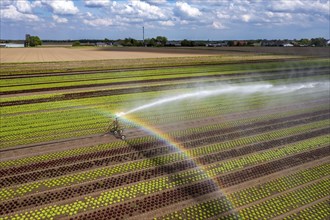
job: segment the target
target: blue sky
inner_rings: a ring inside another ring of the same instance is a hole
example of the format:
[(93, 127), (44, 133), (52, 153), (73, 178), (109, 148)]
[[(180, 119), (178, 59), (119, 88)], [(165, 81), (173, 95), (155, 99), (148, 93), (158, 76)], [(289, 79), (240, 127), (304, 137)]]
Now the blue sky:
[(330, 0), (192, 0), (188, 1), (158, 0), (121, 0), (117, 1), (109, 0), (0, 0), (1, 20), (1, 26), (0, 39), (23, 39), (26, 33), (38, 36), (42, 39), (102, 39), (106, 38), (115, 39), (129, 37), (142, 40), (142, 26), (145, 26), (145, 38), (160, 36), (165, 36), (172, 40), (180, 39), (203, 40), (250, 39), (293, 39), (321, 37), (330, 39)]

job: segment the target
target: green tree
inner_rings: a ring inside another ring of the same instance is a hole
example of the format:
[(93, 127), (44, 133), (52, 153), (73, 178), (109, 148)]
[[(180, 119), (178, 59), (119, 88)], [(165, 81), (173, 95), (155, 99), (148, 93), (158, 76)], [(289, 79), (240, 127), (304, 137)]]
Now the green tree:
[(322, 38), (312, 38), (311, 41), (311, 45), (313, 45), (317, 47), (322, 47), (326, 46), (326, 39)]
[(123, 46), (142, 46), (142, 42), (137, 40), (133, 38), (125, 38), (125, 39), (120, 41)]
[(146, 45), (149, 46), (153, 47), (156, 46), (156, 39), (154, 38), (150, 38), (152, 39), (146, 39), (145, 42)]
[(42, 41), (41, 40), (38, 36), (30, 36), (29, 39), (29, 44), (31, 47), (35, 47), (39, 45), (42, 45)]
[(158, 45), (165, 46), (168, 40), (165, 36), (157, 36), (156, 39), (155, 39)]
[(309, 39), (305, 38), (302, 39), (298, 41), (301, 45), (308, 46), (312, 43), (311, 42)]
[(190, 41), (186, 39), (185, 38), (182, 42), (181, 40), (181, 46), (192, 47), (196, 46), (195, 45), (195, 42), (194, 41)]

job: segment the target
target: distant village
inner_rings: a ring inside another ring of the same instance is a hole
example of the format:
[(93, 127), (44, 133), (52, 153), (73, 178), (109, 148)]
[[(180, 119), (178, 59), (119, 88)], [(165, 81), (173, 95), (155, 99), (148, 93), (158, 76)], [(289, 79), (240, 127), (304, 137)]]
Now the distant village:
[(98, 39), (63, 40), (42, 40), (37, 36), (32, 36), (27, 34), (24, 40), (0, 40), (0, 47), (24, 47), (47, 46), (85, 46), (108, 47), (127, 47), (131, 46), (138, 47), (235, 47), (239, 46), (244, 47), (244, 46), (257, 47), (323, 47), (330, 46), (330, 40), (323, 38), (313, 38), (309, 39), (305, 38), (299, 40), (295, 39), (291, 40), (287, 39), (281, 40), (282, 39), (270, 40), (265, 39), (249, 40), (221, 40), (217, 41), (203, 40), (167, 40), (167, 38), (163, 36), (158, 36), (155, 38), (150, 38), (142, 40), (137, 40), (133, 38), (129, 38), (113, 40), (106, 38), (102, 40)]

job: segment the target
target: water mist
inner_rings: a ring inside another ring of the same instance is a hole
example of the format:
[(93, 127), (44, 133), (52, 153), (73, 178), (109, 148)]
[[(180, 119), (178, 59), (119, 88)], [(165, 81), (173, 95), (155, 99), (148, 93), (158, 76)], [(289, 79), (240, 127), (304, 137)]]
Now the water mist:
[(168, 103), (189, 99), (203, 98), (207, 97), (216, 96), (227, 94), (235, 94), (248, 95), (256, 93), (264, 93), (285, 94), (295, 92), (300, 90), (302, 91), (315, 90), (322, 91), (329, 90), (330, 84), (329, 82), (307, 82), (305, 83), (295, 83), (283, 85), (275, 85), (268, 83), (249, 84), (239, 85), (220, 84), (213, 88), (204, 89), (198, 88), (195, 91), (178, 95), (171, 97), (162, 98), (147, 104), (142, 105), (130, 110), (126, 112), (122, 112), (117, 114), (118, 117), (122, 116), (143, 110)]

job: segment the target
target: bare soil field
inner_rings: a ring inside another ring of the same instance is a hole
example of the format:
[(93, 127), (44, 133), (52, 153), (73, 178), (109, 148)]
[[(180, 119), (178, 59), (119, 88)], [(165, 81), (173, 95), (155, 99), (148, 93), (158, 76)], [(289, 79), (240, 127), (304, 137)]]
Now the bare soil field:
[(324, 57), (330, 57), (330, 48), (304, 48), (264, 47), (232, 47), (210, 48), (205, 47), (189, 48), (180, 47), (178, 48), (148, 48), (112, 47), (106, 48), (84, 47), (73, 48), (69, 47), (40, 47), (38, 48), (0, 48), (0, 63), (31, 62), (45, 62), (68, 61), (106, 60), (113, 59), (131, 59), (177, 57), (181, 57), (221, 55), (246, 55), (247, 53), (252, 54), (274, 54), (303, 56)]
[(330, 47), (198, 47), (188, 48), (184, 47), (166, 48), (133, 48), (127, 47), (125, 48), (103, 48), (100, 50), (113, 51), (122, 51), (139, 52), (146, 51), (144, 52), (160, 53), (164, 53), (177, 54), (175, 53), (184, 54), (207, 55), (225, 55), (223, 54), (230, 55), (239, 55), (254, 54), (252, 55), (259, 54), (286, 55), (304, 56), (321, 57), (330, 57)]
[[(78, 48), (68, 48), (64, 47), (50, 48), (44, 48), (42, 47), (38, 48), (0, 48), (0, 63), (23, 62), (40, 62), (63, 61), (74, 61), (95, 60), (118, 59), (129, 59), (152, 58), (175, 57), (199, 56), (203, 55), (203, 54), (184, 51), (178, 51), (176, 52), (171, 50), (171, 53), (161, 50), (153, 51), (147, 50), (145, 51), (140, 49), (131, 51), (127, 50), (105, 50), (97, 48), (88, 48), (84, 47)], [(204, 53), (204, 55), (209, 55), (208, 53)]]

